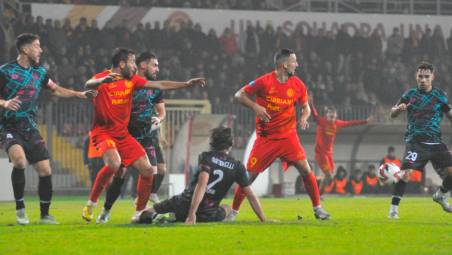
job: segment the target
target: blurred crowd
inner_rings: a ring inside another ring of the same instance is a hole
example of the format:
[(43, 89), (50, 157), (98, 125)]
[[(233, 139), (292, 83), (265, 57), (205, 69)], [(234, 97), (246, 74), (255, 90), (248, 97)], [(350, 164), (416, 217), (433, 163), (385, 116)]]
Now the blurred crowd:
[(131, 6), (161, 7), (184, 8), (223, 9), (231, 9), (254, 10), (279, 10), (293, 5), (299, 3), (299, 0), (22, 0), (22, 2), (47, 3), (74, 4), (112, 5)]
[(15, 56), (14, 41), (15, 36), (24, 32), (32, 32), (41, 35), (41, 43), (44, 49), (43, 62), (50, 69), (55, 80), (67, 87), (81, 89), (85, 81), (95, 73), (109, 67), (112, 48), (120, 46), (129, 47), (138, 52), (149, 50), (155, 52), (159, 57), (161, 66), (160, 79), (184, 80), (194, 76), (206, 76), (210, 85), (207, 90), (199, 89), (169, 92), (164, 96), (172, 98), (208, 99), (215, 105), (231, 103), (233, 93), (243, 85), (264, 73), (272, 70), (272, 56), (276, 49), (284, 47), (294, 48), (299, 58), (300, 67), (297, 71), (315, 96), (317, 105), (333, 104), (340, 108), (361, 105), (393, 105), (403, 91), (415, 85), (414, 76), (414, 68), (420, 60), (428, 60), (436, 64), (438, 71), (435, 84), (443, 89), (450, 90), (452, 67), (452, 30), (446, 40), (440, 29), (426, 29), (425, 33), (413, 32), (406, 38), (402, 37), (398, 28), (394, 28), (392, 34), (387, 38), (385, 51), (383, 38), (376, 29), (369, 37), (359, 31), (352, 35), (343, 27), (336, 31), (305, 31), (299, 27), (291, 34), (286, 34), (281, 27), (275, 27), (271, 25), (249, 24), (244, 32), (236, 33), (227, 27), (220, 35), (213, 30), (204, 31), (200, 24), (183, 23), (179, 26), (171, 26), (167, 23), (156, 22), (137, 25), (132, 31), (124, 25), (99, 29), (96, 20), (81, 18), (79, 24), (73, 26), (69, 20), (53, 20), (27, 15), (22, 15), (8, 22), (1, 22), (0, 37), (2, 48), (1, 62), (11, 61)]

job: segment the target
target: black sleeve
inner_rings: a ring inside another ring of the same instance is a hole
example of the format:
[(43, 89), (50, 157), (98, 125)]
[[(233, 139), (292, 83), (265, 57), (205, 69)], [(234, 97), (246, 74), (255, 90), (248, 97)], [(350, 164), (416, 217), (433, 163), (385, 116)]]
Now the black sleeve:
[(48, 73), (47, 73), (44, 79), (43, 80), (41, 85), (43, 88), (50, 89), (49, 84), (50, 79), (51, 79)]
[(250, 184), (249, 178), (245, 166), (241, 163), (239, 161), (239, 163), (236, 170), (235, 181), (239, 186), (243, 188), (249, 186)]
[(3, 91), (3, 89), (7, 82), (7, 79), (5, 75), (3, 74), (5, 73), (0, 72), (0, 91)]
[(199, 171), (202, 172), (202, 171), (206, 172), (210, 175), (212, 171), (212, 169), (209, 163), (209, 158), (207, 154), (205, 153), (201, 153), (199, 157), (198, 163)]
[(447, 113), (452, 110), (452, 105), (448, 104), (444, 104), (443, 103), (442, 108), (441, 110), (445, 113)]
[(158, 95), (155, 100), (156, 105), (157, 103), (161, 103), (165, 102), (163, 100), (163, 91), (159, 90), (157, 91)]

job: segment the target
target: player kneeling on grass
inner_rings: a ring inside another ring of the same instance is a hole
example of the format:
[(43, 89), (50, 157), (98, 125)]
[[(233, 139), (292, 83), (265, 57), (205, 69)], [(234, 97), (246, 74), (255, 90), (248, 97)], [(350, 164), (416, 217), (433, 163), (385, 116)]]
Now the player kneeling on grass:
[(177, 221), (195, 225), (196, 221), (203, 222), (210, 222), (223, 221), (231, 209), (228, 205), (220, 205), (221, 200), (225, 197), (228, 191), (235, 181), (243, 189), (253, 209), (261, 222), (265, 221), (265, 217), (259, 201), (251, 188), (248, 176), (244, 165), (240, 162), (229, 156), (232, 145), (233, 138), (230, 128), (219, 127), (212, 130), (210, 144), (211, 148), (210, 152), (202, 152), (199, 158), (198, 169), (192, 182), (188, 188), (182, 193), (160, 203), (154, 204), (153, 207), (146, 210), (140, 215), (139, 221), (134, 223), (152, 223), (153, 219), (159, 214), (174, 213)]

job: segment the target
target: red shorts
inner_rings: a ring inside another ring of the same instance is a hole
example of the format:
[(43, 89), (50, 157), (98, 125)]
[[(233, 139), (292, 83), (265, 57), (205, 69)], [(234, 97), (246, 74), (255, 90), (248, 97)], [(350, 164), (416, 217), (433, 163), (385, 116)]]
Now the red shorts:
[(331, 173), (331, 175), (334, 171), (334, 164), (333, 155), (328, 153), (315, 153), (315, 159), (317, 163), (317, 164), (324, 174), (325, 173)]
[(133, 137), (130, 134), (120, 137), (111, 136), (110, 134), (101, 132), (96, 132), (92, 131), (91, 136), (93, 143), (97, 150), (103, 155), (107, 149), (113, 149), (117, 150), (121, 158), (121, 161), (124, 166), (127, 167), (133, 163), (141, 157), (146, 155), (145, 151), (139, 142)]
[(287, 170), (287, 166), (297, 161), (306, 160), (305, 152), (299, 141), (298, 135), (295, 132), (295, 134), (283, 139), (270, 139), (263, 137), (258, 136), (254, 144), (249, 157), (247, 164), (247, 170), (250, 172), (262, 172), (270, 166), (276, 159), (280, 158), (283, 162), (283, 170)]

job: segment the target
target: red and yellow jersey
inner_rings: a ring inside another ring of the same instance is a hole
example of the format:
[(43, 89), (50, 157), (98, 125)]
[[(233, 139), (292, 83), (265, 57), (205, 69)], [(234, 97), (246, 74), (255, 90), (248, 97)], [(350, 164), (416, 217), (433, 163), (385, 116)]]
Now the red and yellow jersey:
[(247, 94), (256, 96), (256, 103), (266, 108), (267, 112), (271, 116), (271, 120), (267, 122), (262, 121), (259, 117), (256, 117), (256, 130), (258, 135), (262, 137), (266, 137), (270, 139), (278, 139), (287, 137), (296, 132), (296, 110), (295, 105), (298, 101), (302, 105), (308, 104), (308, 96), (306, 87), (304, 84), (298, 77), (294, 76), (290, 77), (285, 83), (281, 83), (277, 80), (275, 71), (264, 75), (251, 82), (245, 86), (245, 91)]
[[(117, 137), (123, 136), (128, 133), (128, 125), (130, 117), (132, 105), (132, 96), (134, 90), (143, 88), (147, 81), (147, 80), (135, 74), (131, 79), (120, 79), (110, 83), (103, 83), (97, 88), (98, 94), (97, 96), (93, 98), (94, 112), (94, 121), (92, 129), (93, 133), (101, 132), (105, 132)], [(104, 77), (111, 73), (111, 70), (107, 70), (94, 76), (95, 79)]]
[(362, 125), (367, 124), (367, 120), (354, 120), (348, 121), (338, 120), (330, 121), (325, 117), (319, 115), (315, 107), (311, 105), (312, 114), (317, 124), (316, 135), (316, 139), (315, 152), (323, 154), (333, 154), (333, 145), (337, 134), (342, 128), (350, 126)]

